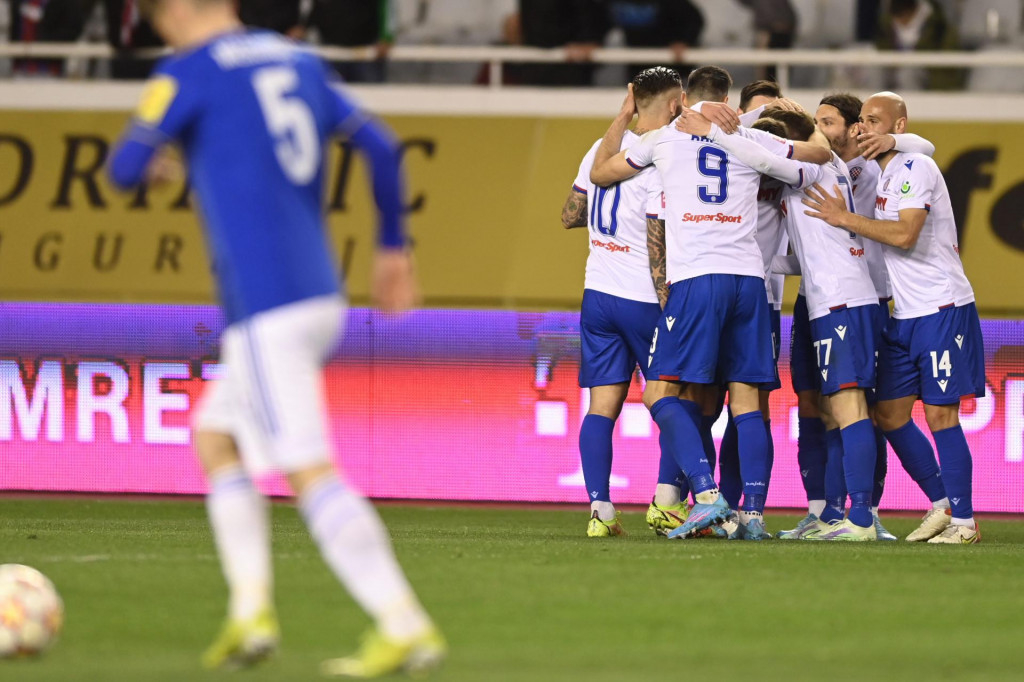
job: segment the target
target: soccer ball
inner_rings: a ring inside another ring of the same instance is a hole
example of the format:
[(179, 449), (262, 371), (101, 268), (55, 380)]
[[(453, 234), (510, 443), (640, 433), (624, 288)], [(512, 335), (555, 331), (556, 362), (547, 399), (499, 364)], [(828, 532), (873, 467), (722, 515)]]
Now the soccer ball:
[(52, 582), (35, 568), (17, 564), (0, 564), (0, 658), (7, 658), (38, 655), (44, 651), (52, 644), (60, 630), (63, 622), (63, 603)]

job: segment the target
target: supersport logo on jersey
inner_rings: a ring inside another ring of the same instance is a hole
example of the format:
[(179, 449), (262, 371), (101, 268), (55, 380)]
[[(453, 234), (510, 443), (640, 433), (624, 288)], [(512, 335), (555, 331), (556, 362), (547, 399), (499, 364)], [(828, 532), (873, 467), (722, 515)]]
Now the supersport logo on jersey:
[(611, 252), (621, 252), (630, 253), (630, 247), (617, 244), (610, 242), (602, 242), (596, 239), (592, 239), (591, 244), (596, 247), (605, 249)]
[(697, 214), (685, 213), (682, 217), (682, 222), (693, 222), (697, 223), (708, 222), (731, 223), (738, 223), (742, 222), (742, 215), (727, 215), (722, 213), (712, 214)]

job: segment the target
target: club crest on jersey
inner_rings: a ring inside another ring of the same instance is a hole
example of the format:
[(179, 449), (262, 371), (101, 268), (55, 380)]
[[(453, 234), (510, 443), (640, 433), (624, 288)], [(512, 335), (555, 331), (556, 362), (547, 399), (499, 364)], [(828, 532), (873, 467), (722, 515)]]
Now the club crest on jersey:
[(669, 317), (666, 317), (666, 326), (669, 332), (670, 331), (671, 331), (676, 321), (676, 318), (671, 316), (667, 316)]
[(862, 173), (863, 169), (862, 167), (856, 167), (850, 170), (850, 176), (852, 180), (856, 181)]
[(964, 336), (962, 335), (957, 335), (954, 339), (958, 346), (958, 348), (962, 349), (963, 342), (964, 340)]

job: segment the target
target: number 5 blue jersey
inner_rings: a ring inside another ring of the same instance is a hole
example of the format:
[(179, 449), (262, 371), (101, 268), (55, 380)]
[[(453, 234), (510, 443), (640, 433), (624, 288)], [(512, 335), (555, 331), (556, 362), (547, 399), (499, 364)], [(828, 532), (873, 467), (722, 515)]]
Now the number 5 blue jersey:
[(126, 188), (141, 182), (154, 152), (165, 143), (178, 142), (183, 149), (203, 219), (212, 265), (225, 311), (231, 323), (262, 311), (307, 298), (336, 293), (339, 287), (324, 223), (322, 203), (326, 141), (336, 132), (348, 135), (356, 147), (367, 153), (373, 169), (374, 191), (381, 217), (381, 244), (392, 248), (404, 244), (398, 147), (387, 131), (340, 93), (322, 62), (309, 51), (273, 32), (241, 31), (221, 35), (200, 47), (161, 61), (144, 94), (137, 115), (109, 166), (113, 182)]

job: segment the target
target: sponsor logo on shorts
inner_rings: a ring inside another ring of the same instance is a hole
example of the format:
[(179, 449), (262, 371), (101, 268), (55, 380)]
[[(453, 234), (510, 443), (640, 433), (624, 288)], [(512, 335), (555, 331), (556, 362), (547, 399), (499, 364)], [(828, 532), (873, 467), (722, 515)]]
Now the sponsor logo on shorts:
[(964, 337), (963, 335), (957, 335), (954, 339), (958, 346), (958, 348), (962, 348)]
[(821, 371), (822, 377), (824, 381), (827, 381), (828, 371), (828, 369), (824, 369), (822, 370)]
[(621, 252), (630, 253), (630, 247), (617, 244), (613, 242), (602, 242), (594, 238), (591, 243), (595, 247), (602, 248), (610, 252)]
[(666, 324), (668, 331), (671, 331), (676, 321), (676, 317), (668, 316), (666, 319)]
[(851, 246), (849, 250), (851, 256), (858, 257), (864, 257), (866, 251), (862, 248), (858, 249)]
[(715, 214), (699, 214), (685, 213), (682, 217), (682, 222), (691, 222), (698, 223), (707, 222), (730, 223), (738, 223), (742, 222), (742, 215), (728, 215), (720, 212)]
[(944, 379), (942, 380), (938, 380), (937, 382), (939, 386), (943, 393), (945, 392), (948, 384), (948, 380)]

